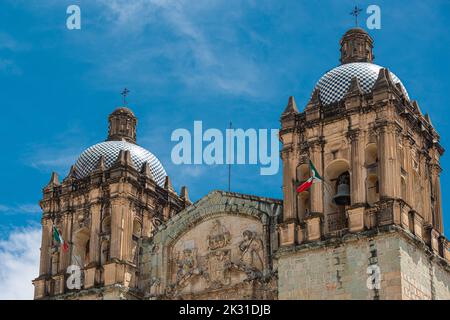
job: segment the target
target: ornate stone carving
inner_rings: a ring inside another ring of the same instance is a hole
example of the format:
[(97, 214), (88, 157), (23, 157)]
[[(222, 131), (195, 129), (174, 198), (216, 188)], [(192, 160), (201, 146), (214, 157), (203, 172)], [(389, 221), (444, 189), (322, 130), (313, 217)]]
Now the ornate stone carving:
[(251, 268), (259, 271), (263, 271), (263, 244), (261, 240), (256, 233), (246, 229), (243, 233), (243, 240), (239, 244), (239, 249), (241, 252), (240, 260), (239, 262), (244, 265)]
[(231, 281), (228, 270), (231, 260), (231, 250), (227, 249), (222, 249), (220, 250), (215, 250), (209, 253), (206, 258), (207, 264), (205, 276), (208, 283), (208, 287), (213, 289), (221, 287), (225, 285), (229, 285)]
[(230, 232), (221, 224), (220, 220), (215, 220), (212, 228), (208, 236), (207, 237), (208, 249), (210, 250), (214, 250), (225, 247), (229, 242), (231, 238)]
[(184, 278), (191, 275), (195, 272), (198, 273), (197, 262), (197, 251), (195, 248), (189, 249), (191, 248), (187, 248), (182, 251), (184, 252), (179, 252), (176, 261), (177, 268), (176, 279), (177, 284)]

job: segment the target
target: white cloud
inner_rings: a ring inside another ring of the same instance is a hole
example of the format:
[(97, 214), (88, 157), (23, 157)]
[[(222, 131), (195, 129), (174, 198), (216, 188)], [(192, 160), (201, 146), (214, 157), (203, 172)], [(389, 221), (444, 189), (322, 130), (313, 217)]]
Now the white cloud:
[(33, 294), (34, 288), (31, 281), (38, 276), (39, 268), (39, 263), (41, 235), (40, 229), (36, 227), (27, 227), (18, 229), (11, 231), (7, 239), (0, 241), (0, 300), (13, 299), (33, 299)]
[(37, 213), (41, 212), (39, 205), (35, 204), (19, 204), (14, 206), (8, 205), (0, 204), (0, 212), (9, 214), (20, 213)]
[[(241, 95), (259, 97), (263, 93), (268, 94), (270, 87), (265, 84), (271, 78), (267, 69), (251, 56), (239, 44), (241, 40), (232, 26), (242, 24), (241, 15), (235, 12), (240, 7), (229, 9), (226, 1), (145, 0), (103, 0), (99, 2), (101, 10), (100, 27), (91, 40), (93, 53), (89, 55), (92, 64), (98, 66), (88, 78), (94, 81), (98, 79), (100, 87), (105, 85), (105, 79), (108, 79), (108, 86), (126, 83), (136, 88), (143, 87), (141, 91), (146, 92), (150, 86), (158, 92), (169, 83), (179, 82), (189, 91), (197, 89), (214, 94)], [(156, 28), (161, 29), (161, 34), (167, 34), (167, 38), (154, 40), (150, 37), (148, 31)], [(221, 12), (221, 20), (210, 28), (210, 16)], [(252, 36), (261, 44), (265, 43), (264, 37), (253, 31)], [(164, 61), (165, 68), (162, 77), (160, 61)], [(115, 46), (118, 41), (125, 44), (122, 49)], [(233, 21), (226, 24), (224, 15)], [(109, 50), (105, 52), (106, 47), (113, 47), (116, 51)]]

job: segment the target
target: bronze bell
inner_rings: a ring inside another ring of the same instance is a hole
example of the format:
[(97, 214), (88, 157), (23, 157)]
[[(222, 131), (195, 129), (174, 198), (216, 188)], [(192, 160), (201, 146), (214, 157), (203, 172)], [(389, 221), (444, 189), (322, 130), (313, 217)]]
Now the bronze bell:
[(337, 205), (350, 205), (350, 194), (349, 175), (347, 174), (343, 174), (338, 177), (337, 183), (338, 181), (337, 191), (333, 198), (333, 202)]

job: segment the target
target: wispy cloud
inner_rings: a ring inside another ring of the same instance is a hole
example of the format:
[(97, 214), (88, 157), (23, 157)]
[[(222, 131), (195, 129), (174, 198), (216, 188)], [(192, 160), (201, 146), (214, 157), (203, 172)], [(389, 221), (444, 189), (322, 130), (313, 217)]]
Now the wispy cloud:
[(41, 232), (39, 228), (29, 227), (12, 230), (7, 239), (0, 241), (0, 300), (15, 299), (33, 299), (33, 286), (31, 280), (38, 276), (39, 266), (39, 259)]
[(9, 50), (7, 51), (17, 52), (26, 50), (30, 48), (30, 45), (18, 41), (9, 34), (5, 32), (1, 31), (0, 32), (0, 50)]
[(30, 213), (32, 214), (41, 212), (41, 208), (36, 204), (20, 204), (12, 206), (10, 205), (0, 204), (0, 213), (9, 214), (26, 213)]
[[(143, 0), (132, 1), (120, 0), (101, 0), (99, 9), (102, 13), (96, 25), (101, 26), (95, 33), (85, 34), (79, 40), (93, 44), (88, 49), (96, 53), (87, 55), (90, 63), (96, 67), (87, 78), (94, 83), (97, 78), (99, 86), (129, 83), (136, 88), (144, 88), (152, 94), (177, 82), (189, 91), (196, 89), (206, 94), (224, 94), (232, 96), (243, 95), (257, 97), (270, 92), (270, 86), (266, 83), (272, 78), (269, 70), (246, 51), (244, 47), (238, 45), (242, 40), (239, 33), (232, 29), (242, 23), (238, 5), (232, 11), (226, 1)], [(257, 42), (261, 47), (269, 44), (262, 35), (253, 30), (249, 41)], [(209, 16), (214, 16), (221, 11), (221, 22), (212, 25)]]

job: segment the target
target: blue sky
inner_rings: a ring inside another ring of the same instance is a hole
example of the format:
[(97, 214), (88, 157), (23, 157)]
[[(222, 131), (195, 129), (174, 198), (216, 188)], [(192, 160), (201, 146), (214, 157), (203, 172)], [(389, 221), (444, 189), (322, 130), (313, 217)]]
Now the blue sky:
[[(450, 144), (450, 132), (446, 113), (450, 105), (449, 70), (450, 38), (447, 33), (450, 20), (450, 1), (434, 1), (432, 6), (423, 1), (252, 1), (198, 0), (194, 1), (128, 0), (69, 1), (61, 0), (0, 0), (0, 71), (2, 156), (0, 160), (0, 239), (6, 239), (19, 228), (36, 228), (40, 218), (38, 204), (42, 188), (55, 170), (63, 178), (80, 153), (89, 146), (105, 139), (107, 132), (107, 115), (121, 103), (120, 91), (125, 87), (130, 88), (129, 105), (139, 118), (138, 143), (153, 152), (163, 164), (178, 191), (182, 185), (189, 185), (191, 199), (196, 200), (212, 189), (227, 189), (227, 166), (176, 166), (171, 163), (170, 154), (173, 144), (169, 136), (175, 128), (192, 129), (194, 120), (202, 120), (205, 128), (225, 129), (231, 120), (236, 128), (278, 128), (280, 115), (290, 95), (294, 95), (300, 108), (304, 107), (315, 83), (326, 71), (338, 65), (340, 36), (355, 23), (349, 13), (355, 4), (364, 9), (371, 4), (380, 5), (382, 14), (381, 29), (369, 31), (375, 40), (375, 63), (388, 67), (402, 80), (412, 98), (418, 100), (421, 110), (429, 113), (445, 148)], [(258, 166), (234, 166), (232, 191), (281, 198), (281, 175), (261, 177)], [(442, 185), (446, 233), (450, 234), (449, 170), (450, 158), (446, 154), (442, 159)], [(66, 8), (73, 3), (81, 7), (82, 30), (66, 29)]]

